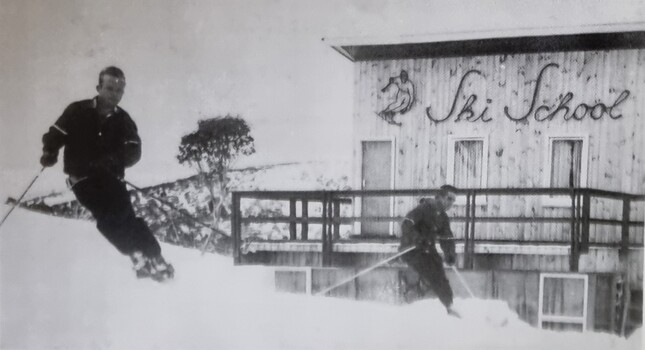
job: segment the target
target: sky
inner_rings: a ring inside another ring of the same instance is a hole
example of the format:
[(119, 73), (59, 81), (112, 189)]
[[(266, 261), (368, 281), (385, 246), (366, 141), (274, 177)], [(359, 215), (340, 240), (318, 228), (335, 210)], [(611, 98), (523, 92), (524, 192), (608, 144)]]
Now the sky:
[[(196, 250), (162, 244), (163, 255), (175, 266), (175, 280), (160, 285), (152, 280), (136, 280), (127, 257), (120, 255), (95, 229), (93, 223), (53, 217), (17, 209), (0, 229), (0, 348), (28, 350), (39, 349), (194, 349), (262, 349), (266, 350), (281, 349), (345, 349), (349, 350), (434, 349), (490, 350), (494, 349), (573, 350), (638, 350), (642, 344), (642, 329), (638, 330), (627, 339), (604, 333), (555, 332), (533, 328), (524, 323), (502, 301), (456, 298), (455, 306), (463, 315), (462, 319), (451, 318), (437, 299), (428, 299), (404, 305), (398, 305), (274, 292), (273, 268), (262, 266), (234, 266), (231, 258), (210, 254), (203, 255)], [(0, 210), (3, 214), (9, 207), (2, 205)]]
[[(27, 183), (38, 171), (42, 135), (70, 102), (94, 96), (98, 72), (107, 65), (117, 65), (125, 71), (128, 86), (121, 104), (137, 122), (143, 142), (143, 159), (126, 174), (136, 184), (153, 184), (191, 174), (195, 171), (178, 164), (175, 157), (181, 136), (194, 130), (199, 119), (229, 114), (242, 117), (250, 123), (256, 142), (257, 155), (240, 161), (237, 165), (336, 159), (352, 161), (353, 64), (332, 49), (322, 38), (392, 38), (427, 34), (537, 28), (582, 27), (607, 23), (645, 22), (645, 2), (633, 0), (553, 0), (539, 1), (517, 0), (401, 0), (316, 1), (277, 0), (214, 1), (206, 0), (119, 0), (105, 1), (83, 0), (0, 0), (0, 163), (3, 177), (13, 178), (16, 183)], [(60, 164), (42, 175), (37, 191), (44, 192), (63, 183)]]

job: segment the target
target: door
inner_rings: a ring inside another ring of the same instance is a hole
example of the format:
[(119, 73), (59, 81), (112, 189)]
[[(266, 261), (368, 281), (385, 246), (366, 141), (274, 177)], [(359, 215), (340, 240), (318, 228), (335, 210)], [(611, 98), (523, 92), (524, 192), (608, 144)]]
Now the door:
[[(362, 141), (362, 159), (361, 182), (363, 190), (392, 189), (392, 152), (393, 148), (392, 141), (386, 140), (381, 141)], [(362, 197), (361, 215), (364, 217), (382, 217), (391, 216), (391, 197), (387, 196), (379, 197), (366, 197)], [(361, 235), (368, 236), (381, 236), (390, 235), (390, 222), (363, 222), (361, 226)]]

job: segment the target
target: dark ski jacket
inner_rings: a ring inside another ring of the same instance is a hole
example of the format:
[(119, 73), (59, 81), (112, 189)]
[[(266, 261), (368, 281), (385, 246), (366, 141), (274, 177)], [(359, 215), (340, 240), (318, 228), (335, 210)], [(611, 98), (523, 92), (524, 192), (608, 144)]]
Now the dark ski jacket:
[(453, 235), (451, 230), (448, 216), (435, 199), (425, 199), (415, 208), (407, 214), (402, 223), (402, 232), (400, 246), (400, 250), (404, 250), (409, 247), (416, 245), (423, 248), (429, 248), (433, 249), (437, 239), (445, 254), (454, 256), (455, 252), (455, 247)]
[(134, 165), (141, 158), (141, 142), (136, 125), (127, 112), (119, 107), (115, 107), (115, 111), (106, 117), (99, 115), (97, 108), (97, 98), (74, 102), (69, 105), (58, 119), (42, 137), (43, 145), (43, 152), (57, 156), (61, 147), (65, 146), (64, 155), (64, 172), (73, 177), (80, 178), (92, 175), (99, 171), (108, 173), (123, 178), (125, 168)]

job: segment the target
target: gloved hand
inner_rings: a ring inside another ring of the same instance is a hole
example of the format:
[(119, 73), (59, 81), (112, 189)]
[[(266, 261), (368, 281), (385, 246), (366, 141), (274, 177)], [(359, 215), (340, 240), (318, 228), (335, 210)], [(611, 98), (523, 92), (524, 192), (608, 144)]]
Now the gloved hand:
[(446, 254), (445, 257), (445, 263), (450, 266), (454, 265), (456, 261), (456, 257), (455, 254)]
[(427, 239), (419, 239), (416, 241), (416, 245), (418, 249), (426, 253), (429, 253), (432, 248), (432, 243)]
[(44, 152), (40, 159), (40, 164), (44, 167), (50, 167), (56, 164), (58, 155), (55, 153)]

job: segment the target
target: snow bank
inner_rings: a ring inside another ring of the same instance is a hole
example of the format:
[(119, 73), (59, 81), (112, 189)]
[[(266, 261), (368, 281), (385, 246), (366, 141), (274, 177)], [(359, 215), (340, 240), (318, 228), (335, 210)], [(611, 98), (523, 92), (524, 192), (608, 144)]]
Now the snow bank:
[(197, 251), (164, 245), (164, 253), (177, 269), (176, 280), (162, 285), (146, 280), (135, 280), (128, 259), (118, 254), (96, 231), (92, 223), (50, 217), (18, 209), (0, 230), (0, 348), (6, 349), (353, 349), (640, 349), (640, 330), (631, 338), (626, 340), (612, 335), (595, 333), (563, 333), (534, 329), (518, 320), (505, 303), (477, 300), (456, 300), (456, 306), (465, 317), (460, 320), (448, 316), (436, 300), (425, 300), (409, 305), (399, 306), (308, 296), (274, 293), (271, 269), (264, 267), (235, 267), (228, 258), (212, 255), (201, 256)]

